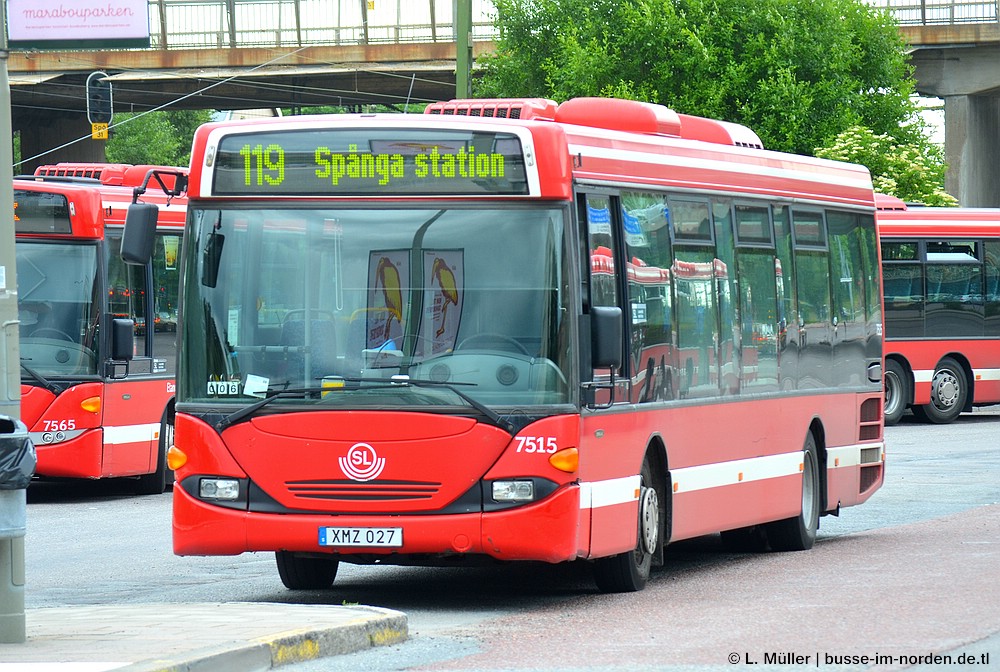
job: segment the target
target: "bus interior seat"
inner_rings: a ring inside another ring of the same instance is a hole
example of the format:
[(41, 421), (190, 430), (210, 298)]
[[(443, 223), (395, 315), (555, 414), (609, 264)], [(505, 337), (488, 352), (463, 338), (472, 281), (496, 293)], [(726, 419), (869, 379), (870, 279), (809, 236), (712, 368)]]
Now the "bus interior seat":
[[(310, 361), (310, 378), (316, 378), (335, 373), (337, 369), (337, 358), (336, 335), (334, 322), (330, 320), (312, 319), (309, 324), (310, 332), (309, 352), (311, 356)], [(289, 376), (304, 376), (305, 372), (306, 321), (302, 319), (286, 320), (282, 325), (281, 344), (289, 348), (287, 359)]]
[[(372, 328), (377, 325), (387, 325), (394, 316), (394, 312), (386, 308), (363, 308), (354, 311), (348, 322), (345, 350), (345, 370), (350, 374), (357, 375), (366, 367), (365, 356), (365, 350), (369, 349), (368, 336)], [(395, 344), (394, 348), (390, 343), (389, 348), (393, 350), (399, 349), (402, 344)], [(374, 344), (372, 347), (377, 348), (383, 344)]]

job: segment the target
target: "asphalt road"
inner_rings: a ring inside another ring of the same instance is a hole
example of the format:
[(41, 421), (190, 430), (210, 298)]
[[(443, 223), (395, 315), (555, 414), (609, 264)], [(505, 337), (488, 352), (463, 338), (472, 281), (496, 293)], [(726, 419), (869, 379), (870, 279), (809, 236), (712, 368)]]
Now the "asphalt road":
[[(922, 667), (919, 657), (934, 651), (990, 655), (1000, 663), (1000, 408), (968, 414), (951, 426), (930, 426), (908, 421), (887, 430), (887, 477), (885, 486), (866, 503), (822, 520), (818, 545), (807, 553), (738, 554), (725, 551), (716, 535), (671, 546), (668, 563), (639, 595), (597, 594), (586, 566), (513, 565), (470, 569), (343, 566), (332, 591), (291, 592), (282, 588), (270, 553), (211, 559), (173, 557), (170, 544), (170, 495), (134, 497), (127, 483), (36, 484), (29, 488), (26, 604), (28, 608), (77, 604), (240, 601), (374, 605), (406, 612), (411, 638), (403, 644), (282, 668), (294, 672), (429, 670), (722, 670), (757, 663), (757, 669), (794, 662), (800, 669), (958, 669), (951, 666)], [(891, 666), (860, 663), (862, 655), (894, 656)]]

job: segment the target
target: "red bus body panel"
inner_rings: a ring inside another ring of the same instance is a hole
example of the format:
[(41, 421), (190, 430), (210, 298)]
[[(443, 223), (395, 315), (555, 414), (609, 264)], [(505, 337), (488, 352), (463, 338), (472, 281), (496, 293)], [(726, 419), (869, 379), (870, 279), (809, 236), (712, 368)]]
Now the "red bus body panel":
[[(38, 456), (37, 474), (51, 477), (88, 478), (92, 479), (146, 474), (154, 471), (162, 412), (173, 393), (173, 382), (161, 379), (85, 383), (70, 387), (57, 396), (41, 388), (22, 385), (22, 419), (28, 427)], [(81, 408), (80, 403), (91, 398), (101, 398), (101, 410), (91, 413)], [(54, 442), (41, 438), (62, 431), (68, 438)]]

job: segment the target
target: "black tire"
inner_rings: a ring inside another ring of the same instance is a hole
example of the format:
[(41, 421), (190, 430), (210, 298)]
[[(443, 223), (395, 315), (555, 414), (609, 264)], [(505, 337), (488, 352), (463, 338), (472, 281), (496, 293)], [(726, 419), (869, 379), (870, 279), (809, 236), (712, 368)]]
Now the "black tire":
[(596, 560), (594, 566), (595, 581), (600, 591), (606, 593), (635, 592), (643, 589), (648, 581), (654, 557), (664, 542), (660, 535), (665, 528), (665, 515), (653, 477), (653, 470), (647, 458), (642, 465), (639, 503), (637, 521), (637, 543), (635, 549), (612, 556)]
[(969, 383), (963, 367), (953, 358), (945, 357), (939, 364), (934, 373), (931, 384), (931, 402), (926, 405), (912, 407), (914, 414), (923, 421), (938, 424), (948, 424), (957, 419), (964, 409), (969, 392)]
[(901, 419), (912, 397), (909, 377), (901, 364), (894, 360), (887, 359), (884, 377), (884, 422), (887, 427), (897, 424)]
[(136, 492), (141, 495), (162, 494), (173, 481), (173, 472), (167, 467), (167, 450), (173, 444), (174, 416), (172, 408), (168, 406), (161, 420), (158, 443), (157, 458), (157, 465), (154, 472), (139, 477)]
[(280, 578), (284, 586), (291, 590), (306, 590), (325, 589), (331, 587), (335, 579), (339, 566), (339, 560), (330, 558), (303, 556), (287, 551), (280, 551), (275, 554), (277, 566)]
[(815, 438), (811, 431), (807, 434), (803, 451), (802, 496), (801, 509), (799, 515), (786, 519), (767, 524), (765, 528), (768, 540), (772, 549), (776, 551), (797, 551), (808, 550), (814, 545), (818, 530), (821, 505), (821, 488), (819, 470), (818, 452)]

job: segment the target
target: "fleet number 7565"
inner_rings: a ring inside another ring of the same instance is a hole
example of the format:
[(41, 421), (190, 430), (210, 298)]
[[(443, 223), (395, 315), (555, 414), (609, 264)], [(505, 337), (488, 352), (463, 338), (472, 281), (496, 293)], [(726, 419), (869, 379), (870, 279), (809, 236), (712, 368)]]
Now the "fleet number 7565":
[(517, 445), (516, 453), (555, 453), (558, 449), (556, 437), (522, 436), (518, 436), (514, 438)]

